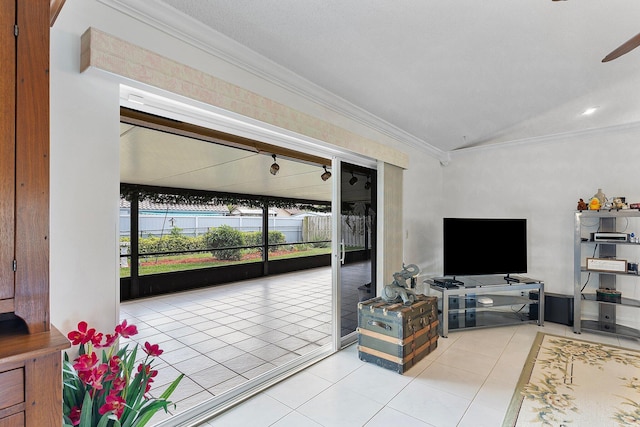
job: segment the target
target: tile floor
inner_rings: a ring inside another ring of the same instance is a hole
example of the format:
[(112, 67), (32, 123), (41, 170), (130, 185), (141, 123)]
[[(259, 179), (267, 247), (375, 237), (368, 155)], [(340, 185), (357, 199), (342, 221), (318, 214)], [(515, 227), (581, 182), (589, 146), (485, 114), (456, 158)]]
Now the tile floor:
[[(151, 393), (158, 396), (181, 372), (186, 375), (170, 399), (178, 405), (174, 412), (183, 411), (304, 354), (308, 353), (331, 340), (331, 269), (326, 267), (219, 286), (125, 302), (120, 305), (120, 319), (136, 325), (139, 333), (130, 340), (122, 340), (121, 346), (133, 341), (143, 346), (145, 341), (159, 345), (164, 352), (156, 361), (158, 372)], [(357, 263), (343, 268), (342, 323), (353, 331), (357, 325), (357, 303), (359, 295), (357, 287), (370, 280), (369, 263)], [(169, 416), (161, 413), (152, 420), (158, 422)]]
[[(356, 345), (352, 346), (314, 365), (205, 423), (201, 426), (272, 426), (277, 427), (338, 426), (500, 426), (533, 339), (538, 331), (574, 337), (570, 327), (547, 322), (543, 328), (529, 323), (515, 326), (450, 332), (449, 337), (438, 339), (438, 348), (403, 375), (358, 360)], [(182, 411), (317, 347), (330, 339), (330, 269), (324, 268), (140, 300), (121, 304), (121, 318), (137, 325), (140, 332), (135, 339), (159, 344), (166, 352), (157, 360), (159, 372), (153, 391), (160, 392), (182, 371), (186, 376), (172, 397)], [(615, 336), (583, 333), (579, 338), (632, 348), (640, 349), (639, 341), (620, 339)], [(170, 415), (159, 414), (151, 422), (159, 422)]]
[[(543, 328), (530, 323), (514, 326), (451, 332), (448, 338), (439, 338), (437, 349), (403, 375), (358, 360), (356, 346), (352, 346), (318, 363), (209, 421), (202, 426), (222, 427), (227, 426), (317, 427), (364, 426), (370, 427), (385, 426), (421, 427), (438, 426), (500, 426), (534, 338), (538, 331), (565, 336), (576, 336), (569, 327), (547, 322)], [(619, 339), (614, 336), (584, 333), (577, 338), (640, 349), (640, 343), (636, 340)]]

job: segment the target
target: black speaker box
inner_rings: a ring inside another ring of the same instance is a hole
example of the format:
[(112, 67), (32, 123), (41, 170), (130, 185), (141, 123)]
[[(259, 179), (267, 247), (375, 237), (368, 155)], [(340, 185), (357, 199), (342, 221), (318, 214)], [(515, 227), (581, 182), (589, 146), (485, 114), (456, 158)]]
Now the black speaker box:
[[(574, 303), (573, 296), (560, 294), (549, 293), (545, 293), (544, 316), (544, 320), (550, 322), (573, 326)], [(538, 320), (538, 309), (539, 305), (536, 303), (529, 304), (529, 316), (530, 320)], [(529, 293), (529, 299), (534, 300), (539, 300), (539, 294), (536, 290)]]
[(462, 313), (454, 312), (450, 312), (448, 317), (449, 321), (449, 330), (462, 328), (467, 327), (472, 327), (476, 326), (476, 314), (475, 310), (465, 310), (463, 318)]
[(448, 317), (449, 324), (448, 326), (449, 330), (453, 329), (457, 329), (460, 328), (458, 313), (456, 312), (449, 312)]
[(465, 310), (465, 326), (468, 327), (475, 327), (476, 325), (476, 314), (475, 310)]
[(457, 296), (449, 296), (449, 309), (456, 309), (460, 308), (459, 297)]

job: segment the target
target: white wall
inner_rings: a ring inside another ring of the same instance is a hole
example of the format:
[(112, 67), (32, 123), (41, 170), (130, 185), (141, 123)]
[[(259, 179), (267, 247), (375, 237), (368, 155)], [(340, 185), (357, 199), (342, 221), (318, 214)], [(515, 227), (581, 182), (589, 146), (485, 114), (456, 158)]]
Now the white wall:
[(417, 264), (421, 270), (421, 275), (430, 276), (437, 276), (442, 274), (442, 217), (443, 205), (442, 201), (443, 179), (443, 167), (440, 162), (428, 154), (416, 151), (411, 154), (409, 169), (404, 172), (403, 183), (403, 218), (404, 259), (405, 264)]
[(78, 20), (87, 24), (88, 19), (76, 2), (72, 1), (68, 10), (64, 10), (51, 34), (51, 67), (50, 82), (51, 104), (50, 213), (51, 240), (50, 245), (50, 272), (51, 318), (53, 325), (63, 332), (73, 330), (79, 320), (87, 320), (93, 326), (104, 332), (111, 332), (117, 320), (116, 313), (119, 289), (117, 285), (119, 272), (116, 265), (119, 186), (119, 90), (116, 84), (86, 75), (79, 76), (80, 24), (71, 21)]
[(640, 202), (640, 169), (636, 161), (640, 156), (640, 127), (635, 127), (552, 139), (508, 147), (474, 150), (453, 156), (449, 166), (444, 168), (443, 195), (444, 216), (491, 217), (523, 217), (528, 219), (529, 257), (529, 276), (544, 280), (546, 292), (573, 294), (574, 213), (580, 198), (588, 201), (601, 187), (607, 196), (626, 196), (628, 202)]
[[(189, 65), (240, 86), (379, 142), (404, 151), (417, 160), (409, 174), (416, 179), (423, 179), (417, 169), (434, 162), (428, 156), (402, 144), (387, 135), (358, 123), (223, 61), (114, 10), (94, 0), (67, 0), (51, 32), (51, 258), (51, 321), (63, 333), (74, 328), (78, 321), (85, 320), (101, 331), (109, 332), (118, 320), (119, 283), (118, 256), (119, 148), (119, 80), (92, 71), (79, 74), (80, 38), (88, 27), (93, 27), (175, 60)], [(433, 199), (435, 193), (422, 191), (418, 182), (411, 184), (413, 194), (408, 197), (405, 212), (418, 212), (411, 207), (415, 200)], [(413, 249), (425, 262), (434, 250), (416, 239)], [(411, 215), (410, 235), (425, 231), (418, 218)], [(420, 207), (422, 217), (429, 218), (429, 211)], [(429, 174), (439, 177), (439, 169), (432, 169)]]
[(551, 140), (541, 143), (475, 150), (453, 155), (449, 166), (444, 166), (425, 152), (402, 144), (387, 135), (349, 119), (188, 45), (93, 0), (67, 0), (51, 32), (51, 320), (62, 332), (72, 329), (79, 320), (86, 320), (101, 330), (109, 331), (118, 320), (118, 270), (119, 120), (118, 81), (92, 73), (79, 73), (80, 35), (91, 26), (173, 59), (190, 65), (285, 104), (406, 152), (410, 158), (410, 168), (404, 173), (403, 205), (404, 262), (418, 264), (424, 274), (441, 275), (442, 216), (526, 217), (529, 221), (529, 275), (544, 279), (549, 292), (572, 293), (573, 233), (573, 212), (580, 197), (587, 199), (601, 187), (608, 195), (625, 195), (629, 201), (640, 201), (640, 169), (634, 164), (640, 156), (640, 129), (629, 129), (588, 134)]

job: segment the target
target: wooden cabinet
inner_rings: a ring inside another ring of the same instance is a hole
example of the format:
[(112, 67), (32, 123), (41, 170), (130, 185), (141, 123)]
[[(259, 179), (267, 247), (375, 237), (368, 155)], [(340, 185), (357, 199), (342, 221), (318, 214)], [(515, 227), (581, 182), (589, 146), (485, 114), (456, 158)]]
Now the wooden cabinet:
[(0, 427), (35, 427), (60, 425), (62, 421), (62, 378), (61, 351), (69, 346), (68, 340), (50, 325), (49, 310), (49, 26), (62, 5), (62, 1), (55, 1), (55, 14), (50, 0), (1, 0), (0, 6), (0, 121)]
[(61, 378), (62, 366), (61, 351), (69, 346), (68, 340), (54, 328), (44, 332), (30, 334), (21, 329), (22, 323), (13, 325), (12, 322), (3, 322), (0, 332), (0, 398), (0, 427), (11, 426), (56, 426), (62, 424), (62, 393)]
[(0, 128), (2, 143), (0, 149), (0, 170), (2, 191), (0, 195), (0, 238), (2, 245), (0, 252), (0, 313), (11, 312), (23, 319), (31, 333), (49, 330), (49, 279), (48, 275), (49, 243), (49, 34), (50, 9), (48, 0), (9, 0), (0, 2), (0, 22), (2, 34), (0, 38), (2, 60), (0, 70), (1, 109)]
[(13, 261), (14, 257), (15, 169), (15, 109), (16, 47), (13, 34), (13, 28), (15, 21), (15, 3), (11, 1), (0, 2), (0, 27), (2, 31), (0, 38), (0, 97), (0, 159), (0, 300), (0, 312), (14, 312), (14, 282)]

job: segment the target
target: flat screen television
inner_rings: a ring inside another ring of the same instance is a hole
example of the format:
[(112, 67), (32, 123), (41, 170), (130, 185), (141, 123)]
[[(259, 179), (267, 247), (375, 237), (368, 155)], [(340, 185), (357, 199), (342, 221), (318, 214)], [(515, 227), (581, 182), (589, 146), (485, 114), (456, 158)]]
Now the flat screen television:
[(443, 272), (445, 276), (461, 276), (506, 274), (504, 275), (527, 273), (527, 224), (526, 219), (468, 218), (443, 218), (443, 245), (444, 249), (443, 258)]

